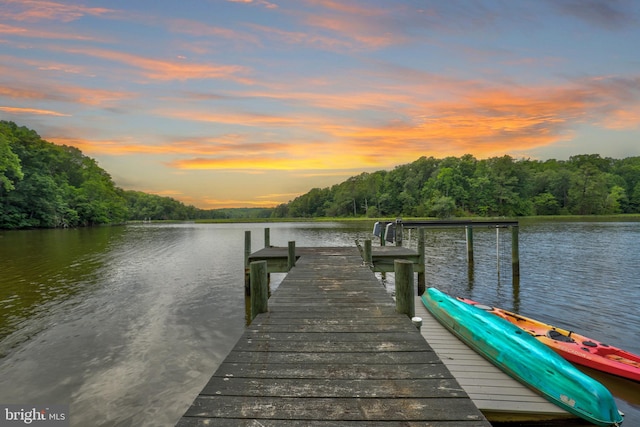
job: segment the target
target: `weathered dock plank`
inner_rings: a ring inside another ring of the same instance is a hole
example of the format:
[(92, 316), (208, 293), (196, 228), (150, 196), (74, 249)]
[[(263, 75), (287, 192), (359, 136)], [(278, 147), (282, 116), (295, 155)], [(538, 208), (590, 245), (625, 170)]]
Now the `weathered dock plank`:
[(315, 251), (310, 248), (297, 248), (298, 261), (268, 302), (269, 311), (258, 315), (244, 333), (234, 348), (178, 423), (181, 427), (210, 425), (221, 426), (379, 426), (486, 427), (490, 425), (449, 371), (406, 316), (396, 313), (393, 300), (362, 260), (356, 248), (325, 248)]

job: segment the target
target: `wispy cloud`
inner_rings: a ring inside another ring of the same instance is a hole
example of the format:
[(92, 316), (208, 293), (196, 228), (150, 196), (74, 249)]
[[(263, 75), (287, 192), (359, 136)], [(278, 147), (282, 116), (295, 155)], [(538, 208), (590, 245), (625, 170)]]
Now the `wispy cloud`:
[(228, 2), (235, 3), (240, 3), (249, 5), (253, 5), (262, 6), (270, 9), (274, 9), (278, 8), (278, 5), (274, 3), (264, 0), (227, 0)]
[(9, 86), (0, 82), (0, 96), (16, 100), (35, 101), (51, 101), (62, 102), (70, 104), (76, 104), (80, 106), (96, 106), (106, 108), (110, 107), (121, 101), (137, 97), (135, 93), (102, 89), (97, 89), (66, 85), (53, 87), (44, 85), (41, 87), (34, 85), (28, 86), (23, 83), (19, 83)]
[(361, 5), (354, 3), (347, 3), (328, 0), (309, 0), (308, 3), (319, 7), (314, 11), (303, 14), (303, 19), (306, 24), (316, 28), (328, 31), (356, 42), (358, 47), (366, 47), (372, 49), (377, 49), (392, 45), (405, 43), (408, 39), (407, 33), (395, 27), (392, 13), (393, 7), (385, 9), (377, 8), (371, 4)]
[(209, 25), (203, 22), (184, 19), (173, 19), (168, 22), (168, 27), (172, 32), (177, 33), (187, 34), (199, 37), (207, 38), (222, 39), (229, 41), (235, 41), (247, 43), (254, 45), (260, 45), (261, 43), (259, 37), (249, 33), (222, 27)]
[(226, 111), (216, 112), (211, 112), (201, 109), (185, 110), (187, 109), (174, 110), (165, 109), (155, 111), (158, 115), (175, 119), (206, 122), (222, 124), (228, 124), (245, 126), (249, 127), (266, 126), (288, 126), (297, 125), (303, 123), (304, 119), (296, 117), (292, 115), (279, 115), (263, 113), (235, 112)]
[(137, 69), (143, 77), (151, 80), (164, 81), (169, 81), (173, 80), (182, 81), (194, 79), (227, 79), (250, 85), (252, 81), (243, 75), (249, 74), (249, 69), (239, 65), (219, 65), (211, 62), (201, 63), (179, 60), (164, 60), (151, 58), (113, 50), (89, 48), (55, 48), (51, 49), (74, 54), (84, 55), (120, 63)]
[(14, 107), (4, 106), (0, 106), (0, 110), (9, 113), (17, 114), (34, 115), (41, 115), (63, 117), (67, 117), (71, 115), (66, 114), (55, 111), (50, 110), (30, 108)]
[(565, 14), (575, 17), (591, 25), (595, 25), (610, 30), (615, 30), (632, 25), (638, 25), (638, 18), (632, 6), (635, 2), (632, 0), (552, 0), (548, 2), (558, 10)]
[(95, 37), (77, 34), (72, 32), (42, 30), (37, 28), (20, 27), (6, 24), (0, 24), (0, 34), (7, 36), (16, 36), (24, 38), (34, 38), (50, 40), (65, 40), (88, 41), (98, 41)]
[(6, 19), (33, 22), (52, 20), (64, 22), (70, 22), (78, 19), (84, 16), (103, 16), (113, 12), (110, 8), (88, 7), (80, 5), (44, 0), (3, 0), (0, 4), (0, 13)]

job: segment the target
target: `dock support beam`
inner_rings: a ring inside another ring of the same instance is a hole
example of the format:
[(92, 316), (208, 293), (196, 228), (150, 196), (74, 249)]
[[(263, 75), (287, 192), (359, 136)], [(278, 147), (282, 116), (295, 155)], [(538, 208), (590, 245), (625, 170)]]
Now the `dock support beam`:
[(470, 265), (473, 264), (474, 260), (473, 245), (473, 227), (471, 226), (465, 226), (466, 235), (467, 257), (468, 262)]
[(418, 228), (418, 240), (417, 249), (419, 257), (419, 264), (422, 268), (422, 272), (418, 271), (418, 284), (417, 295), (420, 296), (426, 291), (426, 275), (425, 252), (425, 232), (424, 228)]
[(395, 236), (396, 246), (402, 246), (403, 242), (403, 225), (402, 220), (401, 218), (397, 218), (395, 224)]
[(294, 266), (295, 268), (296, 258), (295, 241), (289, 241), (288, 244), (288, 261), (287, 259), (288, 265), (288, 270), (291, 270)]
[(511, 227), (512, 231), (512, 243), (511, 247), (512, 251), (512, 275), (514, 284), (519, 284), (520, 278), (520, 271), (519, 248), (519, 226), (515, 225)]
[(410, 318), (415, 317), (415, 306), (414, 289), (413, 285), (414, 281), (413, 263), (411, 261), (398, 259), (394, 261), (395, 282), (396, 292), (396, 312), (405, 314)]
[(257, 261), (250, 264), (250, 276), (251, 298), (251, 320), (253, 320), (258, 314), (268, 312), (268, 286), (267, 265), (267, 261)]
[(251, 253), (251, 231), (245, 231), (244, 250), (244, 264), (245, 278), (244, 282), (245, 292), (245, 296), (251, 295), (250, 282), (249, 262), (249, 258)]

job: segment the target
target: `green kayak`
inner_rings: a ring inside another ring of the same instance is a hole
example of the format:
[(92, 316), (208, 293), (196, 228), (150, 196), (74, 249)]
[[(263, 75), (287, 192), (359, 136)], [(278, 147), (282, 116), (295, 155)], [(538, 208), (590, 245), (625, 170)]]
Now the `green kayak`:
[(423, 304), (439, 322), (470, 347), (508, 374), (540, 394), (553, 403), (578, 416), (598, 426), (622, 426), (623, 417), (609, 390), (600, 383), (580, 371), (552, 350), (521, 329), (507, 321), (478, 308), (460, 301), (434, 288), (429, 288), (422, 296)]

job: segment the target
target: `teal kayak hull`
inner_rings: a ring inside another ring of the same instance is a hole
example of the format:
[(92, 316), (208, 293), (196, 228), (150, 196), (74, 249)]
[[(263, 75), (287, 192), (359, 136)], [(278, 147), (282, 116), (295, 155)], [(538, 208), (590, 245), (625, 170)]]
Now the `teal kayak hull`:
[(507, 321), (478, 308), (460, 301), (434, 288), (429, 288), (421, 297), (424, 305), (439, 322), (470, 347), (506, 373), (538, 393), (551, 402), (573, 414), (599, 426), (621, 426), (623, 418), (609, 390), (599, 382), (583, 373), (552, 350), (521, 329)]

